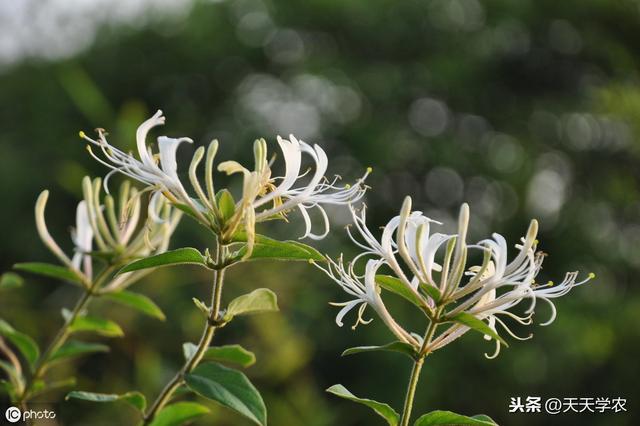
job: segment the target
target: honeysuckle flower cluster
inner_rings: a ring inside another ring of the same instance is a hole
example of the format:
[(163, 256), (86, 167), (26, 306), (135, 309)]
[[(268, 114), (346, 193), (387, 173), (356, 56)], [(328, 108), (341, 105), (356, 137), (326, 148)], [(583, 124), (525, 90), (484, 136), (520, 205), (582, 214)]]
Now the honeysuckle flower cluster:
[[(37, 199), (35, 211), (37, 229), (40, 237), (44, 244), (59, 260), (62, 264), (78, 272), (87, 285), (93, 280), (93, 264), (92, 257), (100, 257), (114, 264), (119, 262), (123, 264), (133, 259), (163, 252), (167, 250), (171, 236), (179, 221), (182, 213), (165, 201), (161, 200), (154, 205), (154, 217), (161, 218), (160, 221), (147, 218), (143, 223), (141, 219), (143, 214), (141, 193), (127, 181), (122, 183), (116, 202), (110, 193), (101, 198), (101, 178), (92, 179), (85, 177), (82, 183), (84, 199), (78, 203), (76, 210), (76, 225), (71, 234), (75, 252), (70, 258), (60, 247), (48, 231), (45, 218), (45, 211), (49, 193), (46, 189)], [(134, 280), (135, 274), (122, 274), (109, 283), (110, 290), (118, 290)]]
[[(329, 161), (324, 151), (317, 145), (312, 146), (291, 136), (287, 140), (278, 136), (277, 140), (285, 165), (285, 172), (283, 176), (273, 178), (265, 139), (259, 139), (254, 144), (255, 169), (251, 170), (234, 161), (223, 161), (216, 169), (229, 175), (239, 173), (243, 176), (242, 198), (236, 202), (231, 216), (226, 218), (219, 205), (222, 191), (216, 193), (214, 187), (214, 161), (218, 148), (218, 141), (212, 141), (207, 148), (201, 147), (195, 151), (189, 169), (189, 179), (197, 198), (191, 197), (178, 176), (176, 153), (178, 147), (182, 142), (193, 143), (189, 137), (171, 138), (164, 136), (157, 137), (158, 153), (154, 154), (146, 142), (148, 131), (166, 121), (161, 111), (157, 111), (152, 117), (140, 125), (136, 134), (138, 157), (120, 150), (109, 143), (104, 130), (97, 129), (98, 137), (94, 140), (81, 133), (81, 137), (90, 143), (88, 149), (92, 156), (112, 170), (105, 179), (105, 183), (113, 173), (120, 172), (146, 185), (153, 193), (151, 207), (163, 196), (189, 213), (203, 224), (220, 233), (223, 238), (230, 238), (242, 225), (250, 242), (255, 235), (255, 223), (277, 218), (286, 219), (286, 215), (295, 209), (299, 210), (305, 222), (306, 230), (302, 238), (320, 239), (328, 234), (329, 222), (324, 206), (332, 204), (343, 205), (360, 200), (366, 191), (364, 181), (371, 169), (353, 185), (338, 185), (339, 177), (329, 181), (325, 175)], [(312, 223), (309, 212), (314, 209), (318, 211), (323, 220), (324, 231), (318, 234), (312, 232)], [(205, 157), (205, 185), (203, 189), (197, 174), (197, 168)], [(302, 167), (303, 157), (308, 157), (312, 164), (312, 173)], [(92, 146), (97, 147), (104, 158), (94, 153)]]
[[(352, 309), (359, 307), (356, 325), (370, 322), (362, 319), (366, 306), (370, 306), (399, 340), (412, 345), (418, 350), (429, 352), (442, 348), (471, 329), (462, 322), (456, 322), (455, 318), (461, 314), (469, 314), (484, 322), (496, 333), (498, 323), (512, 338), (527, 339), (516, 335), (504, 321), (505, 316), (523, 325), (532, 324), (534, 311), (540, 300), (551, 307), (551, 317), (541, 325), (547, 325), (554, 321), (557, 312), (552, 300), (566, 294), (573, 288), (589, 281), (594, 274), (578, 282), (578, 272), (571, 272), (557, 285), (552, 282), (541, 284), (536, 280), (546, 253), (537, 250), (538, 222), (532, 219), (525, 237), (516, 246), (516, 255), (509, 262), (508, 245), (503, 235), (495, 233), (490, 238), (468, 245), (466, 239), (469, 222), (469, 207), (464, 203), (460, 209), (457, 234), (432, 232), (431, 228), (441, 224), (411, 209), (411, 197), (406, 197), (399, 215), (387, 222), (379, 241), (366, 226), (366, 211), (364, 206), (360, 212), (351, 207), (356, 233), (348, 228), (349, 236), (363, 252), (345, 265), (341, 257), (336, 261), (329, 259), (328, 266), (317, 265), (355, 299), (339, 304), (342, 308), (336, 318), (337, 325), (342, 326), (342, 319)], [(392, 272), (393, 276), (402, 287), (403, 294), (419, 306), (430, 320), (445, 323), (447, 328), (425, 345), (422, 336), (407, 331), (395, 321), (384, 304), (378, 271), (384, 266)], [(474, 265), (467, 260), (472, 250), (482, 254), (482, 263)], [(489, 358), (497, 356), (500, 350), (501, 341), (487, 335), (485, 339), (496, 341), (496, 351)], [(529, 303), (523, 313), (516, 313), (513, 308), (525, 302)], [(357, 262), (366, 260), (363, 274), (359, 275)]]

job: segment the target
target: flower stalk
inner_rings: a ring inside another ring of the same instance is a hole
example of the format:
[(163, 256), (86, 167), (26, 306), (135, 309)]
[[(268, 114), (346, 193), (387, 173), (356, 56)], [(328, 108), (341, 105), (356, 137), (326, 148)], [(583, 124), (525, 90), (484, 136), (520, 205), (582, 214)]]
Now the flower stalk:
[(431, 342), (438, 326), (442, 309), (440, 308), (436, 310), (435, 315), (430, 321), (424, 336), (423, 342), (417, 357), (412, 368), (410, 378), (405, 397), (405, 401), (403, 407), (403, 411), (400, 420), (400, 426), (408, 426), (410, 421), (411, 416), (413, 409), (413, 403), (420, 375), (425, 359), (429, 355)]
[(143, 425), (148, 425), (152, 421), (154, 417), (170, 400), (176, 390), (184, 381), (185, 375), (189, 373), (198, 365), (212, 341), (217, 329), (224, 325), (220, 320), (221, 303), (225, 272), (226, 268), (225, 262), (227, 254), (227, 250), (226, 246), (219, 242), (217, 245), (217, 255), (216, 263), (222, 266), (214, 271), (214, 281), (212, 287), (210, 314), (206, 319), (202, 335), (195, 351), (186, 361), (183, 366), (166, 385), (148, 410), (144, 415)]

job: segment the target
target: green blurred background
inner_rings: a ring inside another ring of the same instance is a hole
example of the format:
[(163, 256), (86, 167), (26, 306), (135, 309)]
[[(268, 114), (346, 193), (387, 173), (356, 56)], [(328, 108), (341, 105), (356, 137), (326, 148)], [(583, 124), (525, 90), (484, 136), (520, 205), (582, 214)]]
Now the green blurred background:
[[(40, 190), (52, 190), (47, 213), (50, 229), (59, 241), (68, 243), (82, 175), (102, 176), (107, 171), (90, 158), (76, 132), (104, 126), (117, 146), (132, 149), (135, 126), (160, 107), (168, 119), (162, 134), (193, 137), (197, 146), (217, 137), (222, 143), (220, 158), (250, 161), (252, 140), (263, 136), (274, 146), (275, 136), (292, 134), (325, 147), (331, 160), (329, 171), (353, 180), (370, 164), (374, 169), (367, 198), (371, 230), (396, 214), (405, 195), (413, 195), (415, 207), (450, 225), (461, 201), (471, 204), (471, 237), (478, 240), (498, 231), (515, 243), (533, 216), (541, 220), (541, 248), (549, 253), (542, 278), (559, 280), (566, 270), (595, 271), (598, 279), (558, 301), (558, 319), (549, 327), (535, 327), (533, 340), (514, 343), (493, 362), (482, 355), (494, 349), (478, 335), (468, 335), (428, 359), (417, 396), (416, 414), (439, 408), (468, 414), (485, 413), (505, 425), (639, 425), (640, 293), (636, 276), (640, 263), (640, 2), (636, 0), (513, 1), (447, 0), (349, 2), (333, 0), (154, 1), (150, 0), (42, 1), (13, 0), (0, 3), (0, 224), (0, 260), (3, 271), (20, 261), (53, 261), (34, 231), (32, 207)], [(247, 371), (265, 397), (271, 425), (382, 425), (368, 410), (323, 393), (328, 386), (341, 382), (357, 395), (388, 402), (400, 410), (410, 364), (397, 354), (365, 354), (343, 358), (339, 354), (349, 346), (387, 343), (391, 338), (378, 321), (354, 330), (334, 325), (335, 310), (327, 302), (347, 300), (339, 288), (307, 264), (256, 263), (231, 272), (226, 299), (260, 285), (278, 292), (282, 312), (234, 322), (216, 336), (217, 343), (240, 342), (257, 353), (258, 363)], [(202, 325), (191, 297), (206, 297), (208, 275), (186, 267), (155, 272), (136, 287), (153, 297), (169, 316), (166, 322), (154, 321), (102, 301), (93, 306), (121, 322), (127, 337), (110, 341), (113, 350), (60, 368), (58, 375), (77, 373), (79, 389), (117, 393), (136, 388), (153, 398), (181, 363), (181, 342), (197, 340)], [(45, 345), (60, 324), (59, 310), (77, 297), (73, 289), (45, 279), (29, 277), (25, 287), (0, 295), (0, 315)], [(627, 414), (508, 414), (511, 397), (626, 397)], [(62, 425), (133, 425), (134, 412), (125, 406), (71, 402), (54, 405)], [(316, 246), (324, 252), (354, 254), (341, 228), (349, 220), (344, 211), (332, 211), (334, 234)], [(211, 240), (186, 218), (172, 245), (210, 246)], [(243, 419), (212, 405), (214, 414), (196, 424), (246, 425)], [(288, 228), (265, 226), (260, 230), (278, 236), (301, 231), (300, 220)], [(407, 306), (392, 300), (391, 309), (404, 321), (417, 323)], [(181, 147), (183, 173), (194, 147)], [(61, 394), (43, 398), (42, 403), (63, 398)], [(549, 314), (541, 305), (538, 323)]]

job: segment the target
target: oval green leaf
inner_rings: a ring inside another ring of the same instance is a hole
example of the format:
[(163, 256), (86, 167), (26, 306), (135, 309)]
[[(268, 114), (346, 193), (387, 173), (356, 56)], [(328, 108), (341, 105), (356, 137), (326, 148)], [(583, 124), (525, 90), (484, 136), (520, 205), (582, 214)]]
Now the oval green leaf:
[(198, 417), (210, 412), (209, 408), (200, 404), (193, 402), (179, 402), (168, 406), (167, 406), (157, 413), (149, 426), (179, 426)]
[(175, 207), (190, 216), (196, 218), (198, 218), (198, 216), (194, 210), (194, 209), (187, 205), (188, 204), (180, 203), (172, 203)]
[[(246, 368), (252, 365), (256, 362), (256, 357), (254, 353), (237, 344), (230, 345), (218, 346), (208, 348), (205, 352), (202, 359), (205, 361), (213, 361), (234, 364)], [(195, 352), (197, 348), (193, 343), (183, 343), (183, 352), (186, 360), (189, 360)]]
[(480, 332), (485, 335), (488, 335), (505, 345), (507, 348), (508, 345), (504, 339), (494, 330), (489, 327), (485, 322), (468, 313), (462, 312), (450, 318), (447, 318), (447, 321), (451, 321), (460, 323), (472, 329)]
[(70, 340), (53, 353), (49, 360), (50, 362), (59, 361), (93, 353), (104, 352), (109, 352), (109, 347), (105, 345), (96, 343), (88, 343), (74, 340)]
[(385, 351), (402, 353), (403, 354), (409, 356), (412, 360), (416, 360), (418, 358), (418, 354), (413, 346), (407, 343), (399, 341), (395, 341), (388, 344), (379, 346), (366, 346), (354, 347), (346, 349), (341, 355), (344, 356), (360, 353), (369, 352)]
[(206, 259), (197, 249), (189, 247), (169, 251), (156, 255), (137, 260), (123, 267), (118, 273), (119, 274), (145, 269), (175, 265), (194, 264), (207, 267)]
[(215, 401), (241, 414), (261, 426), (267, 426), (267, 413), (265, 405), (259, 392), (243, 373), (214, 363), (204, 363), (195, 368), (191, 373), (186, 375), (185, 382), (190, 389), (202, 396)]
[(392, 407), (385, 403), (378, 402), (370, 399), (359, 398), (354, 395), (341, 384), (336, 384), (325, 390), (332, 394), (345, 399), (362, 404), (372, 409), (376, 413), (386, 420), (390, 426), (397, 426), (399, 422), (399, 415)]
[(105, 296), (109, 299), (119, 303), (137, 310), (149, 316), (163, 321), (166, 319), (165, 315), (155, 302), (145, 295), (128, 291), (118, 291), (120, 292), (110, 293)]
[[(291, 261), (316, 261), (321, 262), (325, 261), (324, 256), (314, 248), (308, 245), (295, 241), (280, 241), (261, 235), (256, 235), (252, 253), (248, 260), (258, 260), (263, 259)], [(234, 237), (234, 242), (246, 242), (247, 238), (245, 232), (238, 232)], [(246, 247), (242, 247), (237, 253), (237, 257), (243, 257), (246, 252)]]
[(68, 268), (57, 265), (47, 263), (35, 262), (29, 262), (25, 263), (19, 263), (14, 265), (13, 268), (19, 270), (29, 272), (35, 274), (58, 279), (63, 281), (70, 282), (77, 284), (84, 285), (84, 279), (76, 272)]
[(222, 216), (224, 222), (228, 221), (232, 217), (235, 212), (235, 201), (232, 194), (228, 190), (224, 189), (218, 192), (215, 197), (218, 208)]
[(489, 417), (485, 415), (479, 415), (470, 417), (447, 411), (436, 410), (424, 415), (417, 419), (413, 426), (453, 425), (476, 426), (497, 426), (497, 423)]
[(256, 357), (254, 353), (237, 344), (229, 345), (211, 347), (207, 349), (203, 357), (204, 360), (221, 362), (233, 364), (246, 368), (256, 363)]
[(14, 329), (10, 324), (3, 320), (0, 320), (0, 335), (9, 340), (19, 351), (32, 369), (39, 357), (40, 353), (39, 347), (31, 337)]
[(83, 317), (78, 317), (70, 324), (69, 329), (71, 333), (80, 332), (94, 332), (101, 335), (109, 337), (122, 337), (124, 334), (120, 326), (115, 322), (101, 318), (96, 317), (82, 316)]
[(412, 291), (399, 279), (393, 276), (385, 275), (376, 275), (375, 278), (376, 283), (384, 289), (394, 293), (402, 297), (424, 311), (424, 307), (426, 306), (426, 302), (420, 299), (418, 295)]
[(436, 303), (440, 302), (441, 295), (439, 289), (433, 286), (426, 283), (421, 283), (419, 284), (419, 288), (423, 291)]
[(224, 316), (227, 321), (238, 315), (245, 315), (265, 312), (278, 311), (277, 298), (276, 294), (271, 290), (264, 288), (259, 288), (247, 294), (238, 297), (231, 301)]
[(126, 402), (141, 412), (144, 412), (146, 405), (146, 398), (140, 392), (134, 391), (128, 392), (124, 394), (110, 394), (96, 393), (81, 391), (71, 391), (65, 398), (66, 400), (73, 399), (77, 399), (95, 402), (109, 402), (122, 401)]

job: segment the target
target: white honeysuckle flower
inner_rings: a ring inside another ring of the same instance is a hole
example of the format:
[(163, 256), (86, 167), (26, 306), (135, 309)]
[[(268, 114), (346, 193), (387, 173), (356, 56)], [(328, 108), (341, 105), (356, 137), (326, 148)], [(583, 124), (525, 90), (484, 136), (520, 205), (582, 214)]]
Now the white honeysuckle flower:
[[(594, 279), (595, 274), (589, 274), (583, 281), (577, 281), (578, 272), (567, 273), (564, 280), (556, 286), (551, 282), (541, 285), (535, 281), (542, 268), (542, 263), (546, 254), (537, 251), (537, 240), (538, 224), (536, 220), (532, 220), (526, 235), (521, 244), (515, 246), (518, 251), (513, 260), (509, 262), (506, 238), (494, 232), (491, 239), (486, 239), (468, 247), (474, 249), (480, 249), (485, 256), (482, 265), (469, 267), (466, 275), (471, 278), (464, 285), (458, 281), (449, 299), (458, 305), (447, 312), (446, 317), (454, 317), (461, 313), (470, 314), (481, 320), (485, 321), (492, 330), (497, 331), (496, 325), (500, 324), (509, 335), (520, 340), (530, 339), (531, 335), (523, 337), (517, 336), (499, 316), (508, 317), (523, 325), (529, 325), (533, 323), (534, 310), (539, 299), (548, 303), (552, 311), (550, 319), (540, 325), (547, 325), (553, 322), (556, 316), (556, 309), (551, 299), (565, 295), (573, 288)], [(463, 335), (469, 328), (460, 324), (454, 324), (432, 342), (431, 350), (439, 349)], [(510, 311), (523, 302), (528, 302), (528, 306), (522, 315)], [(496, 349), (493, 355), (486, 356), (493, 359), (499, 354), (501, 343), (496, 340)], [(484, 338), (491, 341), (490, 335)]]
[[(267, 161), (266, 142), (262, 140), (256, 141), (255, 154), (255, 171), (250, 171), (233, 160), (220, 163), (218, 169), (228, 174), (241, 172), (244, 176), (243, 199), (238, 203), (241, 209), (237, 209), (239, 215), (248, 209), (255, 213), (255, 221), (260, 222), (284, 215), (297, 208), (305, 221), (305, 233), (301, 238), (322, 239), (329, 233), (329, 220), (323, 205), (345, 205), (360, 200), (364, 195), (366, 188), (364, 181), (370, 172), (370, 167), (366, 172), (354, 185), (337, 186), (338, 176), (330, 182), (325, 175), (328, 165), (328, 158), (323, 149), (317, 145), (312, 146), (290, 135), (288, 140), (278, 136), (277, 141), (282, 153), (285, 165), (285, 174), (281, 177), (271, 177), (271, 170)], [(325, 230), (320, 234), (313, 234), (309, 212), (316, 208), (323, 220)], [(307, 182), (300, 183), (309, 171), (301, 172), (304, 153), (313, 161), (313, 173)]]
[[(550, 282), (542, 285), (535, 282), (546, 254), (537, 250), (537, 239), (538, 223), (533, 219), (526, 235), (516, 247), (517, 252), (513, 260), (509, 261), (507, 241), (501, 234), (494, 233), (492, 237), (467, 246), (466, 237), (469, 220), (469, 207), (464, 203), (460, 210), (457, 233), (452, 235), (436, 233), (430, 234), (430, 225), (435, 222), (416, 211), (411, 212), (411, 199), (407, 197), (398, 216), (392, 218), (384, 228), (379, 242), (366, 226), (365, 209), (358, 213), (351, 207), (355, 227), (360, 235), (359, 239), (348, 229), (349, 236), (363, 252), (356, 256), (348, 269), (351, 274), (331, 274), (332, 278), (346, 289), (354, 285), (343, 285), (349, 279), (352, 284), (357, 277), (353, 272), (353, 263), (363, 258), (370, 258), (369, 262), (377, 262), (375, 271), (385, 264), (407, 289), (413, 292), (423, 304), (428, 315), (440, 318), (452, 319), (461, 314), (471, 315), (485, 322), (494, 333), (498, 324), (512, 337), (522, 340), (530, 338), (517, 336), (502, 319), (507, 317), (523, 325), (531, 324), (537, 301), (542, 300), (551, 307), (551, 318), (540, 325), (547, 325), (554, 321), (557, 312), (552, 299), (565, 295), (573, 288), (584, 284), (595, 277), (590, 273), (586, 279), (578, 281), (578, 272), (570, 272), (558, 286)], [(453, 324), (440, 334), (435, 336), (423, 350), (430, 351), (440, 349), (466, 333), (470, 328), (454, 320)], [(483, 256), (481, 265), (468, 265), (467, 250), (479, 250)], [(371, 305), (378, 312), (375, 306), (384, 306), (383, 301), (361, 296), (358, 302)], [(523, 314), (514, 313), (512, 309), (524, 302), (529, 303)], [(372, 289), (367, 294), (380, 294), (373, 276)], [(500, 349), (500, 342), (496, 340), (496, 352), (488, 358), (496, 357)], [(345, 305), (345, 309), (355, 306), (354, 302)], [(398, 326), (395, 322), (385, 321)], [(398, 336), (397, 330), (391, 330)], [(485, 339), (494, 339), (487, 335)]]
[[(149, 206), (149, 214), (153, 217), (158, 202), (165, 196), (173, 203), (184, 206), (203, 224), (222, 231), (225, 239), (231, 237), (242, 223), (250, 240), (255, 234), (254, 223), (277, 218), (286, 218), (286, 214), (295, 209), (299, 210), (305, 223), (305, 233), (302, 238), (322, 239), (329, 233), (329, 221), (324, 205), (343, 205), (360, 200), (366, 191), (364, 181), (371, 169), (353, 185), (336, 185), (339, 178), (329, 181), (325, 176), (328, 165), (328, 159), (324, 151), (317, 145), (312, 146), (291, 136), (288, 140), (278, 137), (277, 141), (281, 151), (285, 166), (285, 176), (271, 178), (271, 167), (267, 159), (267, 145), (263, 138), (254, 144), (255, 170), (251, 171), (234, 161), (226, 161), (218, 164), (218, 170), (228, 174), (243, 173), (243, 198), (236, 205), (234, 216), (222, 225), (213, 187), (213, 160), (219, 144), (214, 140), (207, 150), (205, 168), (206, 192), (202, 189), (196, 174), (198, 165), (204, 156), (204, 147), (196, 150), (189, 168), (189, 179), (199, 199), (191, 198), (179, 179), (177, 172), (176, 153), (178, 146), (183, 142), (193, 142), (188, 138), (169, 138), (163, 135), (158, 138), (158, 154), (154, 155), (146, 143), (147, 134), (153, 128), (166, 122), (160, 110), (154, 116), (140, 125), (136, 133), (138, 158), (113, 147), (106, 139), (106, 133), (99, 128), (97, 141), (80, 132), (80, 136), (89, 142), (88, 150), (94, 158), (112, 170), (105, 179), (105, 188), (108, 179), (114, 173), (119, 172), (149, 186), (153, 193)], [(312, 232), (312, 223), (309, 211), (317, 210), (324, 224), (324, 232), (317, 234)], [(309, 171), (301, 171), (303, 156), (311, 158), (313, 172), (304, 180)], [(98, 157), (91, 148), (92, 144), (100, 148), (104, 158)]]
[[(202, 207), (196, 204), (188, 194), (177, 175), (177, 166), (176, 155), (178, 146), (184, 142), (193, 143), (192, 139), (186, 137), (176, 138), (161, 136), (157, 138), (158, 146), (158, 155), (154, 154), (146, 141), (149, 131), (158, 125), (164, 125), (166, 120), (159, 109), (154, 115), (139, 126), (136, 132), (136, 143), (139, 159), (135, 158), (133, 154), (123, 152), (109, 143), (104, 130), (98, 129), (98, 140), (90, 139), (84, 132), (80, 132), (80, 137), (89, 142), (88, 151), (95, 159), (112, 170), (106, 177), (104, 183), (108, 192), (108, 181), (112, 174), (119, 172), (150, 187), (153, 191), (149, 212), (153, 215), (156, 210), (156, 203), (163, 194), (173, 202), (187, 205), (200, 220), (207, 222), (201, 211)], [(105, 157), (101, 158), (92, 151), (91, 145), (97, 146)]]
[[(117, 204), (111, 195), (100, 196), (101, 179), (92, 180), (86, 176), (83, 180), (84, 200), (79, 203), (76, 210), (76, 225), (71, 234), (74, 245), (74, 253), (72, 257), (67, 256), (50, 235), (45, 220), (45, 210), (49, 192), (44, 190), (37, 199), (35, 211), (37, 230), (42, 241), (64, 265), (76, 271), (86, 279), (85, 285), (92, 281), (93, 270), (92, 255), (99, 255), (113, 262), (125, 262), (152, 254), (162, 253), (168, 249), (169, 241), (181, 217), (181, 211), (172, 208), (168, 202), (163, 200), (155, 206), (157, 216), (162, 218), (161, 223), (148, 218), (146, 222), (139, 226), (141, 213), (140, 193), (126, 182), (121, 186)], [(111, 283), (125, 285), (142, 274), (122, 274)], [(93, 251), (94, 243), (97, 247), (97, 253)]]
[(329, 258), (327, 266), (323, 267), (316, 263), (313, 264), (323, 271), (334, 281), (342, 287), (344, 291), (355, 298), (350, 301), (330, 304), (342, 307), (336, 317), (336, 325), (343, 327), (343, 318), (351, 310), (358, 307), (358, 316), (352, 328), (354, 329), (360, 324), (369, 324), (373, 319), (363, 320), (363, 313), (368, 304), (372, 308), (397, 338), (403, 342), (418, 345), (419, 341), (415, 337), (400, 326), (389, 313), (380, 296), (380, 291), (375, 281), (375, 276), (383, 261), (370, 259), (366, 265), (364, 276), (359, 276), (354, 270), (353, 261), (345, 266), (341, 256), (337, 262)]

